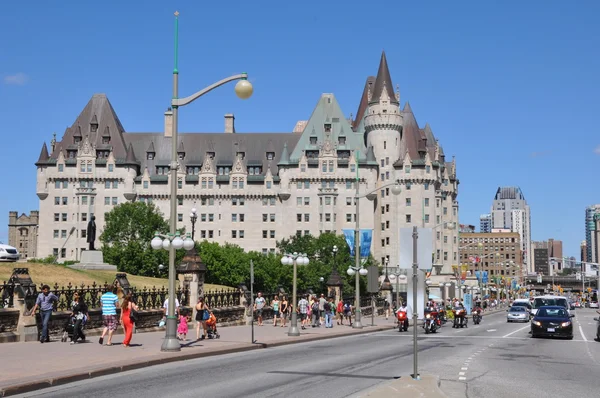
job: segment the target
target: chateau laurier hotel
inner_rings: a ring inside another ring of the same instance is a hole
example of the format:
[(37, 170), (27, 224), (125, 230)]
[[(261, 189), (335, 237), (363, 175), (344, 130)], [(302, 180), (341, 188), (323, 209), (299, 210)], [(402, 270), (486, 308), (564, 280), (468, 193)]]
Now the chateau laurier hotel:
[[(368, 77), (355, 118), (346, 118), (333, 94), (322, 94), (308, 121), (299, 121), (290, 133), (235, 133), (234, 115), (225, 115), (225, 131), (221, 133), (182, 133), (178, 145), (178, 224), (191, 231), (190, 212), (193, 207), (197, 208), (196, 239), (236, 244), (246, 249), (267, 253), (275, 250), (276, 241), (294, 234), (311, 234), (355, 228), (354, 200), (357, 168), (361, 195), (375, 190), (377, 197), (360, 200), (360, 227), (374, 229), (372, 250), (376, 259), (391, 266), (397, 265), (399, 227), (431, 227), (458, 220), (456, 164), (454, 160), (448, 162), (429, 125), (420, 128), (408, 102), (401, 109), (399, 95), (395, 92), (384, 53), (376, 77)], [(78, 260), (86, 246), (86, 226), (91, 216), (95, 214), (99, 237), (104, 225), (104, 214), (125, 201), (153, 202), (165, 215), (169, 215), (169, 171), (172, 117), (170, 109), (165, 114), (164, 132), (155, 133), (126, 132), (106, 95), (95, 94), (59, 142), (53, 139), (49, 149), (44, 143), (37, 163), (37, 194), (40, 199), (37, 258), (55, 254), (61, 260)], [(443, 273), (450, 273), (452, 261), (458, 258), (457, 229), (437, 228), (434, 237), (434, 263), (444, 264)], [(396, 180), (400, 181), (402, 192), (398, 197), (391, 194), (391, 187), (377, 189)]]

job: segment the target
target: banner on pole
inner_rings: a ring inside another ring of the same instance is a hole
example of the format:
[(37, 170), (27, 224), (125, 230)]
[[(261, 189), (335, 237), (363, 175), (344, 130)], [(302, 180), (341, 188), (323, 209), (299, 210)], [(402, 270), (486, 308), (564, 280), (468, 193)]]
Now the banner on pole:
[[(371, 248), (373, 231), (372, 229), (361, 229), (359, 232), (360, 257), (365, 258), (369, 257)], [(351, 258), (355, 256), (355, 230), (351, 229), (344, 229), (342, 230), (349, 248)]]

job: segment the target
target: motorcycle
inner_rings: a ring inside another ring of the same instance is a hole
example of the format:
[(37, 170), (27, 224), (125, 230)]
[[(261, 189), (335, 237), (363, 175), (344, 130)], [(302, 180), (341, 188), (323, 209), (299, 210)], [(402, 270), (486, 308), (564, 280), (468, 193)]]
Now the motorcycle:
[(477, 325), (482, 321), (482, 317), (481, 312), (480, 310), (474, 310), (472, 314), (473, 319), (473, 323), (476, 325)]
[(438, 317), (438, 318), (440, 326), (443, 324), (446, 324), (447, 322), (446, 312), (443, 309), (439, 312)]
[(454, 319), (453, 328), (457, 328), (468, 327), (468, 320), (466, 316), (466, 310), (464, 309), (456, 309), (454, 310), (453, 311), (454, 315)]
[(406, 311), (398, 311), (396, 314), (399, 327), (399, 332), (408, 331), (408, 329), (409, 323), (407, 313)]
[(426, 334), (433, 333), (435, 333), (440, 326), (439, 321), (437, 318), (437, 313), (433, 312), (427, 312), (425, 315), (425, 319), (423, 325)]

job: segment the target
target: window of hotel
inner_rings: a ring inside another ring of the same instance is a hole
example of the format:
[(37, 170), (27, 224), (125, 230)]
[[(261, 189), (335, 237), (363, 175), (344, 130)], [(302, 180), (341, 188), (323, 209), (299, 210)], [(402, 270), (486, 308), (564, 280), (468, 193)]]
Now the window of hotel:
[(412, 215), (408, 214), (406, 216), (406, 223), (411, 223), (412, 221), (411, 216)]
[(411, 206), (411, 198), (406, 198), (406, 206)]
[(309, 206), (310, 204), (310, 197), (304, 197), (304, 204), (305, 206)]
[(148, 181), (143, 181), (143, 187), (144, 189), (148, 189)]
[(429, 198), (424, 198), (424, 205), (425, 207), (429, 207)]

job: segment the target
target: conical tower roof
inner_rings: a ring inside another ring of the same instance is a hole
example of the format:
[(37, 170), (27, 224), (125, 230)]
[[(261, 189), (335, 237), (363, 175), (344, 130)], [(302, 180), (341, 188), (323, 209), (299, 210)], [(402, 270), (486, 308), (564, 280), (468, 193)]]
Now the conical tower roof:
[(388, 66), (386, 56), (384, 51), (382, 54), (378, 71), (376, 78), (370, 103), (376, 103), (380, 101), (383, 92), (385, 89), (390, 99), (390, 102), (394, 104), (398, 104), (398, 100), (397, 100), (395, 95), (394, 88)]
[(36, 166), (42, 164), (44, 164), (50, 159), (47, 146), (45, 142), (44, 142), (42, 147), (37, 163), (36, 161)]

